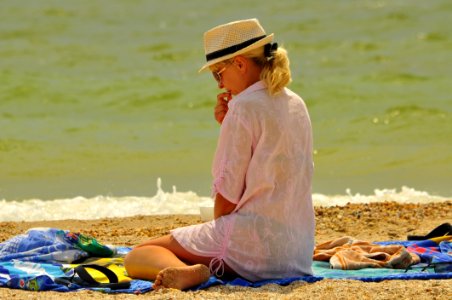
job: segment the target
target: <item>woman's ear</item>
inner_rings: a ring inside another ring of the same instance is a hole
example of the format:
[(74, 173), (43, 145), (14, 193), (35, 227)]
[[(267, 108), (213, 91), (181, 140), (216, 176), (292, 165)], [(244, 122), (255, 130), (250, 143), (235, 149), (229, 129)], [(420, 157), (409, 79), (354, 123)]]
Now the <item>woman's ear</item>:
[(247, 59), (245, 57), (241, 56), (238, 56), (234, 58), (234, 63), (241, 73), (245, 73), (247, 71), (248, 63)]

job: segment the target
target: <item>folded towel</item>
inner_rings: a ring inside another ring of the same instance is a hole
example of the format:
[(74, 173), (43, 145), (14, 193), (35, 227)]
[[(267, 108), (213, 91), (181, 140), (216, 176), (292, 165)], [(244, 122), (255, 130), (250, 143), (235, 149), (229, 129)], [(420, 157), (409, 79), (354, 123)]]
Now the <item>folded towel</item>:
[(329, 261), (332, 269), (355, 270), (365, 268), (389, 268), (404, 269), (412, 265), (420, 262), (420, 258), (417, 254), (408, 252), (405, 247), (398, 245), (390, 245), (384, 246), (364, 241), (360, 241), (348, 236), (346, 236), (326, 242), (315, 247), (313, 259), (319, 261)]

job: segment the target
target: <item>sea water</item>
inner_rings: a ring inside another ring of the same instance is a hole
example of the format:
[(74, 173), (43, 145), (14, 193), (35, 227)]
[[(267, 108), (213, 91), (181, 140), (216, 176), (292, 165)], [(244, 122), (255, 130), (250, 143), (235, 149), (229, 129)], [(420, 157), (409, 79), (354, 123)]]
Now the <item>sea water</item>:
[[(157, 193), (151, 197), (126, 196), (122, 197), (103, 196), (89, 197), (79, 197), (49, 200), (31, 199), (20, 201), (12, 201), (0, 200), (0, 221), (30, 221), (76, 219), (85, 219), (89, 220), (105, 218), (126, 217), (140, 215), (148, 216), (150, 215), (183, 214), (198, 215), (208, 221), (208, 215), (213, 213), (213, 199), (209, 197), (202, 197), (193, 192), (180, 192), (173, 186), (172, 191), (167, 192), (162, 189), (161, 179), (157, 179)], [(427, 203), (451, 201), (451, 199), (432, 195), (403, 186), (400, 191), (394, 190), (375, 190), (372, 195), (362, 195), (358, 193), (353, 194), (348, 188), (345, 195), (333, 195), (313, 194), (313, 204), (317, 207), (343, 206), (347, 204), (372, 203), (390, 201), (404, 204), (411, 203), (423, 204)]]
[[(211, 186), (210, 168), (219, 128), (213, 118), (213, 108), (218, 90), (210, 74), (196, 74), (203, 62), (202, 33), (210, 27), (237, 19), (257, 17), (269, 33), (275, 32), (275, 40), (289, 51), (293, 78), (290, 88), (301, 95), (307, 104), (313, 125), (315, 154), (314, 199), (332, 203), (357, 197), (369, 202), (388, 194), (399, 200), (407, 198), (444, 199), (452, 196), (452, 30), (449, 20), (452, 9), (452, 2), (446, 0), (341, 1), (326, 0), (314, 1), (285, 0), (269, 2), (255, 1), (177, 1), (118, 1), (59, 1), (55, 0), (25, 1), (2, 0), (0, 4), (0, 197), (5, 220), (16, 216), (20, 219), (51, 218), (79, 214), (76, 218), (89, 218), (100, 215), (102, 210), (111, 214), (156, 213), (196, 211), (198, 203), (209, 197)], [(155, 184), (162, 177), (162, 184), (156, 191)]]

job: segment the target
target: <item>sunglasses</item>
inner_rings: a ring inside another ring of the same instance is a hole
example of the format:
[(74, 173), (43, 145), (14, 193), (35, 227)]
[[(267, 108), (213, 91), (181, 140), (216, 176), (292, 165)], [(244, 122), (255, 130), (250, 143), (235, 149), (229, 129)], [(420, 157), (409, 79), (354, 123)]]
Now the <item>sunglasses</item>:
[(215, 80), (219, 83), (221, 82), (222, 78), (221, 74), (226, 70), (228, 66), (232, 64), (233, 63), (227, 63), (225, 66), (218, 71), (214, 72), (212, 72), (212, 74)]

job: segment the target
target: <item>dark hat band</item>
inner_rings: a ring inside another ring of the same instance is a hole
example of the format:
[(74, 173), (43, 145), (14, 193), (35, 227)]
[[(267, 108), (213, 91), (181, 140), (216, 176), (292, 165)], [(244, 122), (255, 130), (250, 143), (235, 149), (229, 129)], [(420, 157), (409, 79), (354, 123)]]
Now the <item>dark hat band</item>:
[(263, 35), (243, 42), (223, 49), (212, 52), (206, 55), (206, 60), (208, 61), (234, 53), (266, 37), (266, 35)]

